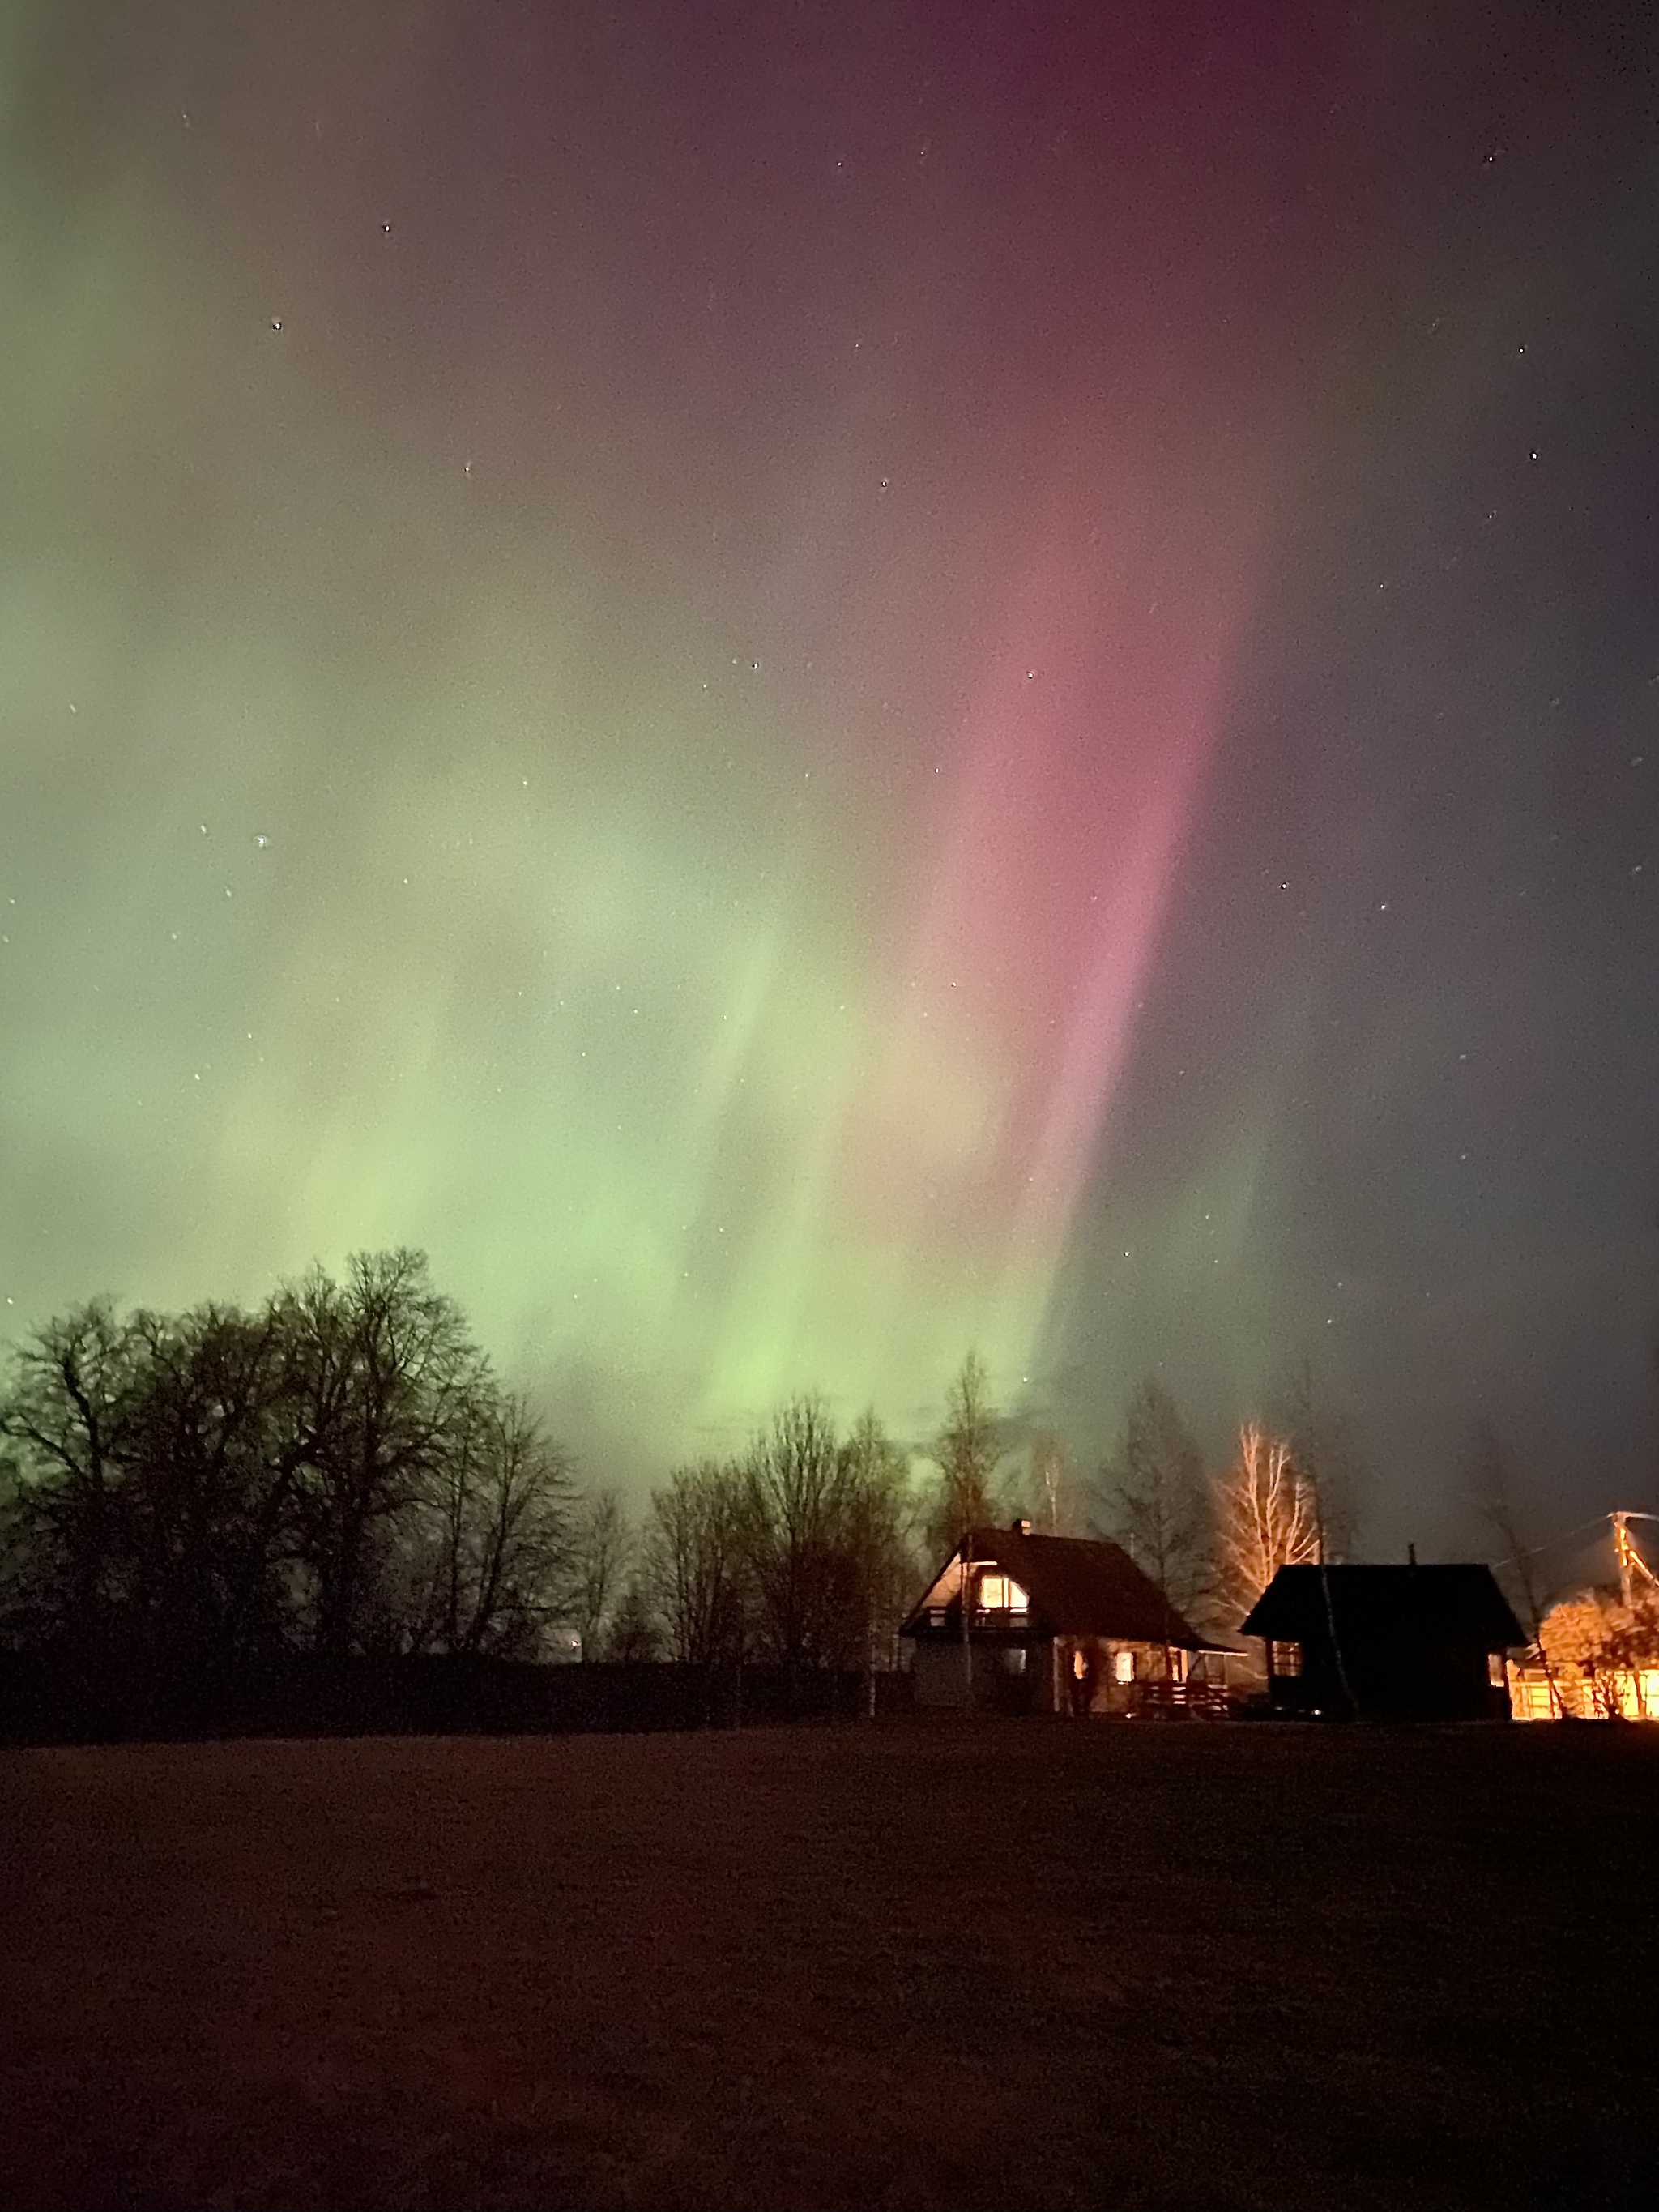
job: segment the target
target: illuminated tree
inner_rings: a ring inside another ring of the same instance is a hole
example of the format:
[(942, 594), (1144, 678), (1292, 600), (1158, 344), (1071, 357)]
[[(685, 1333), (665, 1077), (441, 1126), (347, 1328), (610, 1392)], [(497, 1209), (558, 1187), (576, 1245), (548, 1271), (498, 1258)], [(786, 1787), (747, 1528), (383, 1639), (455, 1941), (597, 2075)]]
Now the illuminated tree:
[(989, 1401), (987, 1370), (975, 1352), (969, 1352), (947, 1392), (945, 1419), (932, 1450), (939, 1471), (939, 1482), (926, 1528), (931, 1547), (937, 1553), (954, 1546), (969, 1528), (988, 1524), (994, 1518), (994, 1488), (997, 1468), (1003, 1455), (1000, 1422)]
[(1631, 1602), (1613, 1592), (1590, 1589), (1556, 1604), (1544, 1615), (1538, 1640), (1563, 1705), (1585, 1717), (1659, 1717), (1647, 1711), (1642, 1677), (1659, 1666), (1659, 1588), (1646, 1583), (1632, 1591)]
[(1293, 1464), (1287, 1443), (1269, 1434), (1261, 1425), (1249, 1421), (1241, 1429), (1237, 1457), (1213, 1483), (1217, 1593), (1232, 1617), (1241, 1620), (1281, 1565), (1316, 1563), (1322, 1556), (1319, 1502), (1312, 1485)]

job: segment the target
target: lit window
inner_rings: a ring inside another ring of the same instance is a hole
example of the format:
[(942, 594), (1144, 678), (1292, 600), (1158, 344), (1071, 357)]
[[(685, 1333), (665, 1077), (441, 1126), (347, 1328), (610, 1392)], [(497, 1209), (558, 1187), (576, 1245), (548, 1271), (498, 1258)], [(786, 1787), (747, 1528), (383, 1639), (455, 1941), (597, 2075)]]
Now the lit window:
[(1274, 1641), (1271, 1647), (1273, 1672), (1279, 1676), (1294, 1677), (1301, 1674), (1303, 1656), (1300, 1643), (1292, 1641)]
[(988, 1573), (981, 1576), (979, 1584), (978, 1602), (981, 1609), (992, 1611), (1025, 1610), (1029, 1602), (1025, 1590), (1008, 1576), (1001, 1573)]
[(1131, 1649), (1120, 1649), (1114, 1656), (1114, 1676), (1118, 1684), (1128, 1684), (1133, 1681), (1135, 1675), (1135, 1655)]
[(1492, 1653), (1488, 1656), (1488, 1680), (1491, 1686), (1497, 1688), (1505, 1687), (1507, 1679), (1505, 1660), (1502, 1653)]

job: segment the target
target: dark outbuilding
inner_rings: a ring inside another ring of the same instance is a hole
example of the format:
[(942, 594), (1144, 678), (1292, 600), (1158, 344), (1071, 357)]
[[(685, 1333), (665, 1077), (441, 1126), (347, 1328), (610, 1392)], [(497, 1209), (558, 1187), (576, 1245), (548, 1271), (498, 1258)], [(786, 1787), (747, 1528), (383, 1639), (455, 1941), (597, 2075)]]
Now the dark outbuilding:
[(1243, 1633), (1263, 1638), (1270, 1696), (1274, 1709), (1290, 1715), (1429, 1721), (1507, 1718), (1510, 1711), (1504, 1655), (1526, 1641), (1520, 1626), (1486, 1565), (1475, 1564), (1419, 1564), (1282, 1566), (1243, 1624)]

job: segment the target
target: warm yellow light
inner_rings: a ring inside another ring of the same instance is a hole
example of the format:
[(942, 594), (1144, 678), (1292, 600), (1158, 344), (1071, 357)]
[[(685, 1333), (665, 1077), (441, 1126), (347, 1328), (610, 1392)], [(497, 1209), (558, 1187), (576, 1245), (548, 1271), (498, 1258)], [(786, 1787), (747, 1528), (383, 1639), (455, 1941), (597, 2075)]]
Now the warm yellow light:
[(979, 1585), (979, 1606), (984, 1610), (1027, 1610), (1029, 1602), (1026, 1590), (1011, 1577), (1000, 1572), (990, 1572), (981, 1575)]

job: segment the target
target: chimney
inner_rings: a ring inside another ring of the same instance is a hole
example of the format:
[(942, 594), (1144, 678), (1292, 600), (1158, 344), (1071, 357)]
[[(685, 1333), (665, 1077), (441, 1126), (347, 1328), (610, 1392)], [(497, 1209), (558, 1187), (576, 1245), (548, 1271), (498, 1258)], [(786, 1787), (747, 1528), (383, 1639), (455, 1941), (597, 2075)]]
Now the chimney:
[(1022, 1535), (1029, 1535), (1031, 1532), (1032, 1523), (1028, 1518), (1016, 1518), (1011, 1524), (1012, 1533)]
[(1414, 1542), (1408, 1542), (1407, 1549), (1408, 1553), (1408, 1563), (1411, 1567), (1415, 1568), (1418, 1563)]

